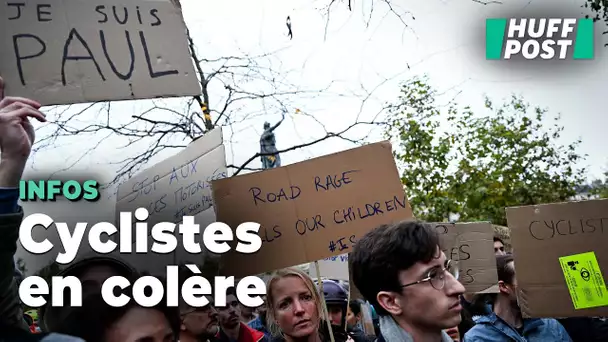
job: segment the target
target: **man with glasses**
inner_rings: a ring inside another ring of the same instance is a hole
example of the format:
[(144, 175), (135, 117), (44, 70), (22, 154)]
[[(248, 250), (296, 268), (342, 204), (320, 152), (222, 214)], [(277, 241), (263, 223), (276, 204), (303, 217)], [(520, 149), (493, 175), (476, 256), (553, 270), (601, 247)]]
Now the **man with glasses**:
[(456, 263), (447, 259), (439, 247), (439, 237), (432, 227), (424, 223), (416, 221), (406, 221), (388, 225), (383, 225), (368, 233), (358, 241), (349, 257), (352, 263), (353, 282), (367, 300), (374, 306), (380, 317), (380, 333), (377, 342), (426, 342), (453, 341), (444, 330), (459, 325), (461, 308), (459, 297), (465, 290), (463, 286), (457, 279), (458, 274)]
[[(210, 296), (205, 296), (210, 303), (203, 307), (194, 307), (186, 303), (184, 299), (180, 297), (179, 307), (180, 315), (180, 331), (179, 342), (206, 342), (215, 341), (215, 337), (219, 330), (218, 314), (213, 304), (213, 298)], [(187, 267), (182, 265), (179, 269), (179, 283), (181, 288), (186, 280), (190, 277), (195, 275)]]
[(241, 321), (240, 303), (237, 300), (235, 288), (231, 286), (226, 293), (226, 307), (218, 307), (218, 314), (220, 326), (220, 331), (216, 336), (219, 342), (264, 342), (268, 341), (267, 337), (261, 332), (251, 328)]
[(211, 302), (212, 298), (206, 298), (211, 301), (207, 306), (200, 308), (195, 308), (190, 306), (184, 302), (180, 306), (180, 317), (181, 321), (179, 342), (200, 342), (215, 341), (215, 335), (219, 332), (218, 317), (218, 313)]

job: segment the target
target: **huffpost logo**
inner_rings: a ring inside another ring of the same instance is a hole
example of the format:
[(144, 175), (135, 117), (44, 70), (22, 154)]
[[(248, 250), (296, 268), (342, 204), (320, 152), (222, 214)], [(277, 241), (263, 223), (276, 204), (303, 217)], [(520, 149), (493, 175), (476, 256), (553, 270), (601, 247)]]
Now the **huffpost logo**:
[(508, 60), (516, 56), (520, 56), (528, 60), (540, 59), (547, 60), (558, 59), (562, 60), (569, 59), (594, 59), (594, 42), (593, 23), (592, 19), (556, 18), (499, 18), (499, 19), (486, 19), (486, 59), (495, 60), (504, 59)]

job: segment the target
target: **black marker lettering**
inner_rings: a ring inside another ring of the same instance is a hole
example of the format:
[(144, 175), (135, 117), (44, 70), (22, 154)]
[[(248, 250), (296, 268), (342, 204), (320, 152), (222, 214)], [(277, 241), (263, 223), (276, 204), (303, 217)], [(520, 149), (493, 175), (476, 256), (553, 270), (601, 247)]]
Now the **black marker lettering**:
[(448, 227), (445, 225), (437, 225), (436, 228), (437, 233), (440, 234), (447, 234), (448, 232)]
[(349, 238), (350, 243), (354, 246), (356, 243), (356, 237), (355, 235), (351, 235)]
[[(62, 83), (64, 86), (68, 83), (66, 82), (65, 69), (66, 61), (71, 60), (92, 60), (95, 65), (97, 70), (103, 81), (106, 80), (101, 70), (99, 65), (95, 59), (88, 45), (74, 27), (70, 32), (65, 44), (63, 54), (61, 72), (62, 79)], [(69, 47), (74, 37), (78, 39), (89, 54), (88, 56), (68, 56)]]
[[(591, 233), (595, 232), (597, 228), (596, 226), (592, 224), (594, 220), (593, 219), (589, 219), (585, 221), (585, 225), (590, 228), (592, 228), (593, 229), (587, 232)], [(582, 228), (583, 233), (586, 232), (583, 225), (583, 230)]]
[(44, 11), (43, 8), (50, 9), (52, 5), (48, 4), (38, 4), (37, 7), (37, 17), (39, 22), (47, 22), (52, 20), (52, 18), (43, 18), (42, 15), (46, 15), (50, 16), (52, 12), (48, 11)]
[(139, 24), (141, 25), (143, 24), (141, 16), (140, 7), (138, 6), (136, 6), (136, 12)]
[(553, 229), (555, 229), (559, 235), (568, 235), (567, 233), (563, 233), (560, 229), (560, 223), (569, 223), (568, 221), (560, 220), (559, 220), (556, 222), (551, 221), (551, 223), (553, 227)]
[(259, 196), (261, 193), (261, 189), (257, 187), (253, 187), (248, 190), (252, 193), (254, 201), (254, 203), (257, 207), (257, 202), (258, 200), (264, 203), (266, 202), (261, 198)]
[(553, 227), (546, 225), (546, 221), (545, 226), (551, 230), (551, 236), (547, 237), (542, 235), (542, 233), (538, 230), (543, 228), (542, 227), (542, 223), (539, 221), (532, 221), (529, 225), (529, 232), (532, 237), (538, 240), (544, 240), (548, 238), (552, 238), (555, 234), (555, 230)]
[[(22, 61), (28, 59), (35, 58), (42, 55), (46, 52), (46, 44), (38, 37), (32, 34), (18, 34), (13, 36), (13, 43), (15, 56), (16, 58), (18, 71), (22, 85), (24, 86), (26, 85), (23, 73)], [(32, 38), (39, 42), (41, 46), (41, 50), (37, 53), (29, 55), (22, 56), (20, 51), (18, 42), (20, 38)]]
[(321, 221), (321, 215), (316, 215), (314, 218), (314, 223), (315, 227), (319, 227), (318, 226), (325, 228), (325, 226)]
[(334, 218), (334, 222), (338, 224), (344, 223), (346, 221), (342, 219), (342, 220), (337, 217), (336, 215), (339, 214), (339, 210), (335, 210), (333, 214)]
[(464, 271), (464, 277), (462, 277), (462, 281), (463, 285), (465, 285), (473, 283), (475, 280), (472, 273), (474, 271), (471, 269), (467, 269), (465, 273)]
[(469, 251), (468, 251), (470, 247), (468, 244), (464, 244), (460, 246), (459, 247), (459, 257), (458, 261), (467, 260), (471, 259), (471, 255)]
[(104, 23), (108, 21), (108, 17), (106, 13), (101, 11), (106, 9), (104, 5), (98, 5), (97, 7), (96, 5), (95, 11), (103, 16), (103, 19), (98, 20), (98, 23)]
[(379, 202), (375, 202), (373, 206), (374, 210), (374, 215), (377, 214), (383, 214), (383, 212), (380, 208), (380, 204)]
[(117, 69), (114, 63), (110, 57), (108, 52), (107, 47), (104, 31), (100, 30), (99, 32), (101, 45), (105, 56), (111, 68), (117, 77), (118, 77), (122, 80), (126, 80), (130, 79), (134, 70), (134, 61), (135, 63), (134, 49), (131, 41), (129, 32), (125, 30), (126, 39), (130, 55), (130, 66), (128, 72), (125, 74), (121, 74)]
[(157, 26), (161, 25), (161, 21), (157, 14), (158, 12), (158, 10), (156, 9), (151, 9), (149, 14), (157, 20), (150, 25), (153, 26)]
[(17, 10), (17, 14), (13, 17), (10, 17), (7, 19), (11, 20), (15, 20), (20, 18), (21, 16), (21, 6), (25, 6), (25, 3), (8, 3), (5, 5), (10, 6), (15, 6)]
[[(295, 225), (296, 230), (299, 235), (304, 235), (306, 232), (306, 224), (304, 221), (300, 220), (298, 220)], [(302, 230), (299, 228), (303, 228)]]
[(395, 203), (402, 207), (402, 208), (406, 208), (406, 198), (404, 195), (403, 199), (403, 202), (400, 202), (399, 200), (400, 198), (396, 196), (394, 198)]
[(155, 72), (152, 67), (150, 54), (148, 48), (146, 40), (143, 31), (139, 31), (139, 33), (141, 41), (144, 51), (147, 64), (150, 77), (152, 78), (156, 78), (164, 76), (177, 74), (180, 73), (176, 70), (170, 70), (158, 72)]
[(117, 13), (117, 6), (112, 6), (113, 13), (114, 17), (117, 22), (118, 23), (122, 25), (126, 24), (128, 20), (128, 12), (127, 8), (123, 6), (123, 10), (124, 14), (123, 20), (120, 19)]

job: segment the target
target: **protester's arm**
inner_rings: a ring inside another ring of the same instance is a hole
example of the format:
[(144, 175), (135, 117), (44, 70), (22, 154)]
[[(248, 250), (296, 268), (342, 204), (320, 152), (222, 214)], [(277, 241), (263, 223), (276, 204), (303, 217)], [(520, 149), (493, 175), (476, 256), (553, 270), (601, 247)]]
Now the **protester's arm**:
[(3, 326), (19, 328), (23, 330), (30, 331), (29, 330), (23, 319), (23, 314), (19, 298), (17, 285), (14, 276), (14, 255), (16, 251), (19, 227), (23, 214), (21, 208), (17, 206), (18, 191), (16, 192), (12, 189), (0, 189), (0, 321)]
[(19, 211), (18, 203), (19, 195), (19, 188), (6, 188), (0, 187), (0, 215), (13, 214)]
[(15, 185), (20, 177), (23, 170), (22, 166), (17, 163), (6, 161), (0, 161), (0, 278), (0, 321), (3, 326), (8, 327), (14, 327), (22, 330), (29, 331), (28, 327), (24, 320), (16, 282), (14, 276), (14, 255), (17, 249), (18, 229), (24, 213), (18, 205), (19, 190)]
[(4, 188), (0, 193), (0, 322), (3, 326), (0, 330), (15, 328), (19, 328), (30, 331), (24, 320), (16, 282), (14, 278), (15, 267), (14, 260), (19, 228), (23, 213), (16, 203), (15, 188), (18, 188), (25, 166), (35, 139), (35, 131), (29, 119), (34, 118), (41, 122), (46, 122), (45, 116), (38, 109), (42, 106), (34, 100), (16, 97), (4, 97), (4, 81), (0, 76), (0, 188)]

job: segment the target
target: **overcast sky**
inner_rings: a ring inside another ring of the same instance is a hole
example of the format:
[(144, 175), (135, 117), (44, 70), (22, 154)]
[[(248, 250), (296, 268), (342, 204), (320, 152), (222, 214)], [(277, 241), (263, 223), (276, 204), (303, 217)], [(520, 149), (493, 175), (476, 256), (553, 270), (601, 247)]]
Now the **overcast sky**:
[[(507, 99), (513, 93), (521, 95), (531, 104), (548, 108), (552, 114), (561, 113), (565, 129), (561, 143), (567, 143), (581, 137), (583, 141), (580, 152), (590, 155), (582, 166), (589, 166), (592, 175), (599, 177), (608, 165), (604, 130), (608, 125), (608, 117), (598, 103), (608, 85), (608, 64), (601, 46), (597, 45), (595, 61), (580, 61), (546, 67), (516, 65), (486, 61), (483, 45), (485, 19), (489, 17), (506, 17), (514, 14), (545, 13), (549, 16), (564, 13), (578, 17), (583, 0), (559, 0), (564, 8), (555, 9), (555, 0), (506, 0), (504, 4), (483, 5), (469, 0), (394, 0), (395, 11), (402, 14), (407, 27), (379, 1), (369, 22), (369, 0), (353, 1), (353, 12), (348, 12), (346, 2), (335, 2), (325, 40), (326, 18), (320, 8), (329, 1), (289, 0), (182, 0), (184, 16), (202, 58), (245, 54), (257, 54), (281, 50), (275, 57), (273, 68), (280, 70), (290, 83), (309, 89), (322, 89), (334, 81), (330, 91), (317, 98), (293, 95), (290, 99), (290, 116), (276, 131), (279, 149), (306, 142), (325, 134), (316, 120), (322, 123), (328, 131), (338, 131), (353, 123), (358, 115), (363, 120), (372, 118), (383, 104), (397, 99), (400, 83), (416, 75), (428, 74), (433, 85), (446, 93), (446, 100), (457, 94), (457, 102), (481, 108), (484, 93), (495, 100)], [(228, 164), (239, 165), (259, 150), (258, 142), (264, 121), (277, 122), (280, 118), (280, 110), (270, 102), (243, 106), (239, 111), (257, 113), (252, 119), (225, 129)], [(94, 139), (77, 137), (70, 140), (64, 139), (57, 149), (36, 152), (33, 166), (37, 171), (54, 172), (66, 166), (65, 156), (77, 160), (87, 148), (95, 145)], [(121, 160), (127, 154), (136, 154), (138, 146), (132, 146), (130, 150), (121, 152), (115, 149), (125, 140), (114, 138), (97, 147), (77, 164), (75, 169), (104, 171), (107, 177), (114, 173), (108, 162)], [(350, 143), (335, 139), (282, 155), (283, 165), (353, 147)], [(127, 118), (149, 105), (149, 101), (128, 101), (113, 104), (112, 115)], [(291, 17), (294, 35), (293, 40), (287, 39), (285, 21), (287, 16)], [(222, 102), (220, 88), (213, 88), (211, 95), (212, 106)], [(372, 97), (362, 106), (362, 86), (369, 90), (375, 89)], [(26, 204), (27, 212), (44, 211), (40, 204)], [(368, 128), (351, 132), (350, 137), (366, 136)], [(164, 102), (179, 110), (180, 98)], [(152, 164), (174, 153), (169, 151), (153, 159)], [(373, 132), (368, 141), (381, 140), (380, 132)], [(295, 107), (314, 116), (315, 120), (295, 112)], [(260, 167), (257, 159), (250, 167)]]

